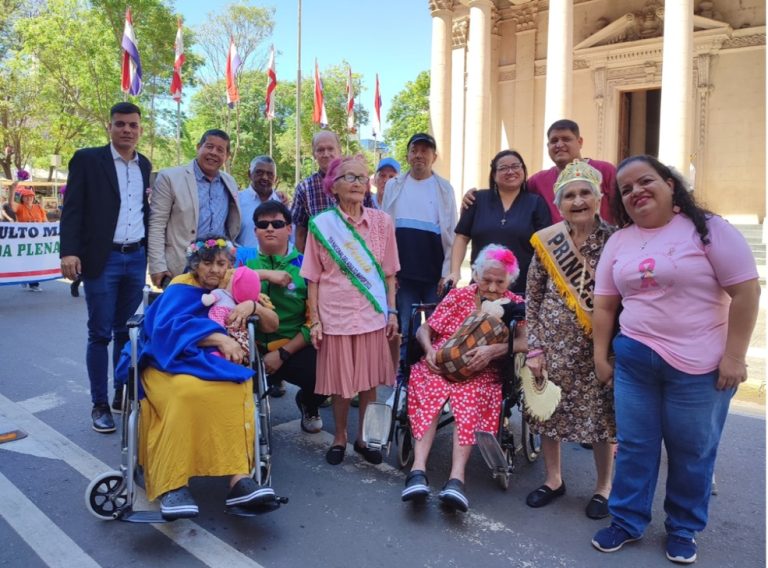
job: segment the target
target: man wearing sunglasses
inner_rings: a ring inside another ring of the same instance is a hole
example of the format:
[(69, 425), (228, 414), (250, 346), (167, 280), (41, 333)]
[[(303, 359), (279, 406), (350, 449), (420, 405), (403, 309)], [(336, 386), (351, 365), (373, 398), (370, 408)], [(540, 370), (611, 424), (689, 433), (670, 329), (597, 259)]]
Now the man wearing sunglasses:
[(322, 424), (318, 409), (326, 396), (314, 394), (316, 371), (316, 352), (310, 341), (310, 323), (307, 319), (307, 283), (299, 274), (304, 256), (288, 244), (291, 233), (291, 213), (284, 204), (276, 200), (268, 200), (257, 207), (253, 215), (254, 233), (258, 243), (259, 255), (247, 262), (248, 268), (285, 271), (290, 275), (290, 284), (282, 286), (263, 280), (261, 292), (269, 296), (279, 317), (280, 324), (277, 331), (269, 334), (257, 333), (256, 339), (263, 357), (270, 384), (275, 385), (282, 381), (287, 381), (298, 386), (300, 390), (296, 393), (296, 402), (301, 414), (301, 429), (308, 433), (321, 432)]

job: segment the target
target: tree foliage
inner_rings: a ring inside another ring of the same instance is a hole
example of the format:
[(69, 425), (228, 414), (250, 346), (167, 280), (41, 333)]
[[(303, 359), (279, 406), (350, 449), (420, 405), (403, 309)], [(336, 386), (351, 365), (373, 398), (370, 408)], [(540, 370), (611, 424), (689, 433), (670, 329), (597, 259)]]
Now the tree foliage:
[(430, 76), (428, 71), (422, 71), (414, 81), (406, 83), (404, 89), (395, 96), (387, 116), (390, 126), (384, 134), (385, 140), (391, 149), (394, 156), (400, 163), (405, 163), (407, 154), (407, 141), (415, 132), (429, 132), (429, 98)]

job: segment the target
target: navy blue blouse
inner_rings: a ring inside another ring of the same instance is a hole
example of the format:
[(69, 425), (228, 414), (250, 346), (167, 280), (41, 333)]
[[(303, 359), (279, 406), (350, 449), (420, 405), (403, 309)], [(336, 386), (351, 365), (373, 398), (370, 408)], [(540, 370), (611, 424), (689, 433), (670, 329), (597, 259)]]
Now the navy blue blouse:
[(511, 288), (514, 293), (525, 293), (527, 272), (533, 255), (533, 248), (530, 242), (531, 236), (537, 231), (552, 224), (549, 208), (541, 196), (524, 191), (520, 192), (510, 207), (505, 212), (497, 190), (482, 190), (475, 193), (475, 202), (467, 209), (463, 211), (454, 232), (469, 237), (472, 247), (471, 261), (473, 264), (478, 254), (487, 244), (500, 244), (510, 249), (518, 259), (521, 274)]

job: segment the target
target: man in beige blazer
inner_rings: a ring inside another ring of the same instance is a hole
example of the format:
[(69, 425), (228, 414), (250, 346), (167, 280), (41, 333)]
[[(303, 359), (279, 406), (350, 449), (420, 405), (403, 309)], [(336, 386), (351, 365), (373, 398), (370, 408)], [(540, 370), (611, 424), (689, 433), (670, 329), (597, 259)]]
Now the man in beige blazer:
[(224, 131), (213, 129), (205, 132), (198, 145), (196, 158), (188, 164), (163, 170), (158, 173), (152, 193), (148, 237), (148, 264), (152, 281), (155, 286), (164, 287), (170, 279), (182, 273), (186, 265), (185, 249), (194, 240), (214, 235), (225, 236), (233, 243), (239, 232), (241, 225), (241, 215), (238, 199), (238, 187), (233, 177), (221, 170), (230, 153), (230, 138)]

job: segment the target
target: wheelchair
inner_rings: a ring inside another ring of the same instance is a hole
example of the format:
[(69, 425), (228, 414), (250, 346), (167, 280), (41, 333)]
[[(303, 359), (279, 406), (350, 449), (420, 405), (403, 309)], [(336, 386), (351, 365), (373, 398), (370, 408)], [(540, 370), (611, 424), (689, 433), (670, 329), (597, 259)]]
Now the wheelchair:
[[(162, 293), (150, 291), (148, 285), (144, 291), (144, 301), (135, 314), (128, 321), (128, 325), (131, 358), (127, 384), (123, 390), (123, 408), (121, 428), (121, 464), (119, 470), (110, 471), (100, 474), (91, 481), (85, 492), (85, 504), (90, 513), (102, 520), (117, 520), (134, 523), (150, 523), (157, 524), (172, 522), (163, 518), (159, 510), (134, 510), (137, 498), (138, 487), (143, 487), (143, 470), (138, 462), (140, 405), (137, 397), (140, 374), (138, 370), (138, 339), (144, 316), (144, 309)], [(260, 487), (270, 487), (272, 472), (272, 441), (271, 418), (267, 377), (264, 366), (255, 344), (255, 332), (259, 317), (251, 315), (247, 322), (249, 349), (249, 365), (254, 371), (255, 438), (254, 449), (254, 468), (251, 475)], [(258, 510), (230, 507), (226, 511), (234, 516), (249, 517), (273, 511), (288, 502), (288, 498), (275, 496), (274, 500), (261, 506)]]
[[(502, 489), (508, 489), (510, 478), (516, 467), (516, 456), (522, 453), (528, 463), (533, 463), (541, 452), (540, 437), (531, 431), (523, 413), (524, 397), (518, 373), (525, 363), (525, 354), (513, 352), (514, 333), (525, 315), (520, 313), (514, 317), (509, 326), (509, 355), (502, 368), (502, 399), (496, 433), (476, 432), (477, 445), (494, 478)], [(388, 455), (393, 445), (396, 446), (396, 459), (398, 467), (405, 468), (414, 458), (414, 440), (407, 412), (407, 392), (411, 368), (424, 354), (416, 339), (416, 331), (427, 319), (437, 306), (433, 303), (420, 303), (411, 305), (409, 333), (406, 339), (406, 358), (401, 363), (402, 380), (395, 388), (392, 404), (372, 403), (366, 413), (363, 440), (369, 447), (379, 449)], [(452, 411), (444, 409), (437, 426), (438, 430), (454, 422)], [(388, 428), (388, 434), (384, 437), (379, 434)]]

